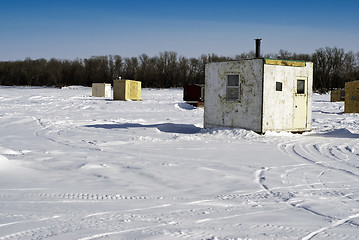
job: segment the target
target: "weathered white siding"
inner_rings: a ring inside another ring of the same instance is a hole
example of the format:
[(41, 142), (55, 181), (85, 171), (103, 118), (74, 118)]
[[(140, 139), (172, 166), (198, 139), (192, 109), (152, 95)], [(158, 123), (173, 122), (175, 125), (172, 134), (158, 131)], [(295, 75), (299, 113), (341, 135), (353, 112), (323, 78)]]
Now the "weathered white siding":
[[(270, 65), (264, 64), (264, 68), (263, 107), (263, 132), (268, 131), (306, 131), (311, 130), (312, 109), (311, 107), (312, 99), (313, 65), (311, 62), (307, 62), (304, 67), (285, 66), (277, 65)], [(294, 125), (295, 116), (294, 112), (295, 108), (294, 97), (295, 97), (297, 80), (299, 78), (306, 79), (306, 118), (306, 128), (296, 128)], [(276, 91), (276, 82), (282, 82), (282, 91)]]
[[(312, 102), (313, 64), (310, 62), (264, 59), (250, 59), (237, 61), (210, 63), (206, 65), (205, 101), (204, 118), (204, 128), (211, 128), (220, 126), (229, 127), (237, 127), (246, 129), (250, 129), (257, 132), (276, 131), (311, 131)], [(239, 96), (239, 100), (231, 100), (227, 99), (227, 75), (239, 75), (240, 83)], [(276, 89), (276, 82), (281, 83), (281, 91)], [(297, 87), (304, 91), (297, 92)], [(299, 85), (304, 87), (298, 87), (298, 79)]]
[(112, 90), (111, 88), (111, 84), (101, 83), (93, 83), (92, 86), (92, 96), (95, 97), (111, 97)]
[[(204, 128), (211, 128), (219, 126), (232, 127), (238, 127), (253, 130), (259, 132), (261, 131), (262, 99), (263, 62), (263, 59), (255, 59), (251, 60), (247, 60), (213, 63), (206, 64), (205, 102), (204, 117)], [(240, 77), (240, 96), (239, 101), (227, 100), (226, 95), (226, 88), (227, 80), (226, 78), (228, 74), (238, 74)]]

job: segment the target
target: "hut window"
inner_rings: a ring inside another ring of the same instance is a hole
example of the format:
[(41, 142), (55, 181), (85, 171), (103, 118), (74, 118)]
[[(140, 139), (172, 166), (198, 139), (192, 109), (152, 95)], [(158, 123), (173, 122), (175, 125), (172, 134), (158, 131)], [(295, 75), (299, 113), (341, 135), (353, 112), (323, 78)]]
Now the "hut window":
[(340, 96), (344, 98), (345, 98), (345, 90), (341, 90), (340, 92)]
[(282, 91), (282, 82), (276, 82), (276, 91)]
[(304, 94), (305, 92), (305, 80), (297, 80), (297, 94)]
[(227, 100), (239, 100), (239, 90), (240, 88), (239, 75), (227, 75), (227, 87), (226, 91), (227, 96)]

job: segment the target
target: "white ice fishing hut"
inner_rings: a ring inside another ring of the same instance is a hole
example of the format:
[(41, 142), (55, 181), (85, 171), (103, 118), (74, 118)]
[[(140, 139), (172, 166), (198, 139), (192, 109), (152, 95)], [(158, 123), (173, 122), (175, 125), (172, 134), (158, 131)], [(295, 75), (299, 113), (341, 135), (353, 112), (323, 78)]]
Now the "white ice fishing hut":
[(312, 93), (313, 71), (313, 64), (309, 62), (281, 60), (277, 60), (264, 58), (255, 58), (255, 59), (221, 62), (214, 62), (206, 64), (205, 73), (205, 90), (204, 117), (204, 128), (225, 127), (242, 128), (261, 133), (268, 131), (281, 131), (302, 132), (311, 130), (312, 110)]
[(92, 83), (92, 96), (95, 97), (111, 97), (112, 90), (111, 88), (111, 84), (101, 83)]

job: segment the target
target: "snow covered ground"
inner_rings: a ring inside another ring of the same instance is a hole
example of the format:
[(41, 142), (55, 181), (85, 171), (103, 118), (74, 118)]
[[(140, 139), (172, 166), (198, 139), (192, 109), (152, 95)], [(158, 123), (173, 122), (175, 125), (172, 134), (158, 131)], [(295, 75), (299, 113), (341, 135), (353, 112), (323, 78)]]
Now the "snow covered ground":
[(113, 101), (109, 99), (91, 97), (91, 88), (82, 87), (54, 88), (0, 87), (0, 239), (230, 239), (359, 239), (359, 114), (343, 114), (343, 103), (330, 103), (328, 95), (314, 95), (313, 110), (313, 131), (305, 134), (269, 133), (262, 135), (241, 129), (203, 129), (203, 109), (194, 108), (182, 102), (182, 89), (142, 89), (142, 101)]

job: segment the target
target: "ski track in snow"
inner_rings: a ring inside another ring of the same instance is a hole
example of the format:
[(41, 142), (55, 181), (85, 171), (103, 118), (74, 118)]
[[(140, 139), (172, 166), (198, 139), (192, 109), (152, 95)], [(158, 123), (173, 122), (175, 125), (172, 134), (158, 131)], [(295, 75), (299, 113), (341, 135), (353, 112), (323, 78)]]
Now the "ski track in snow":
[[(353, 114), (345, 119), (338, 104), (321, 101), (313, 104), (313, 125), (322, 131), (301, 135), (287, 134), (259, 135), (243, 130), (218, 129), (206, 131), (197, 129), (202, 123), (203, 110), (190, 107), (181, 102), (182, 90), (143, 89), (143, 102), (119, 102), (89, 97), (90, 88), (74, 87), (66, 89), (1, 89), (0, 110), (2, 131), (6, 133), (0, 140), (0, 163), (11, 171), (7, 176), (9, 183), (3, 182), (0, 187), (0, 240), (15, 239), (149, 239), (356, 239), (359, 234), (359, 149), (358, 130), (359, 116)], [(30, 183), (12, 177), (16, 171), (21, 171)], [(12, 90), (25, 96), (15, 97), (6, 93)], [(256, 160), (247, 162), (247, 154)], [(267, 151), (271, 153), (277, 152), (275, 156), (266, 156)], [(347, 126), (352, 132), (342, 131)], [(13, 143), (21, 140), (23, 145)]]

